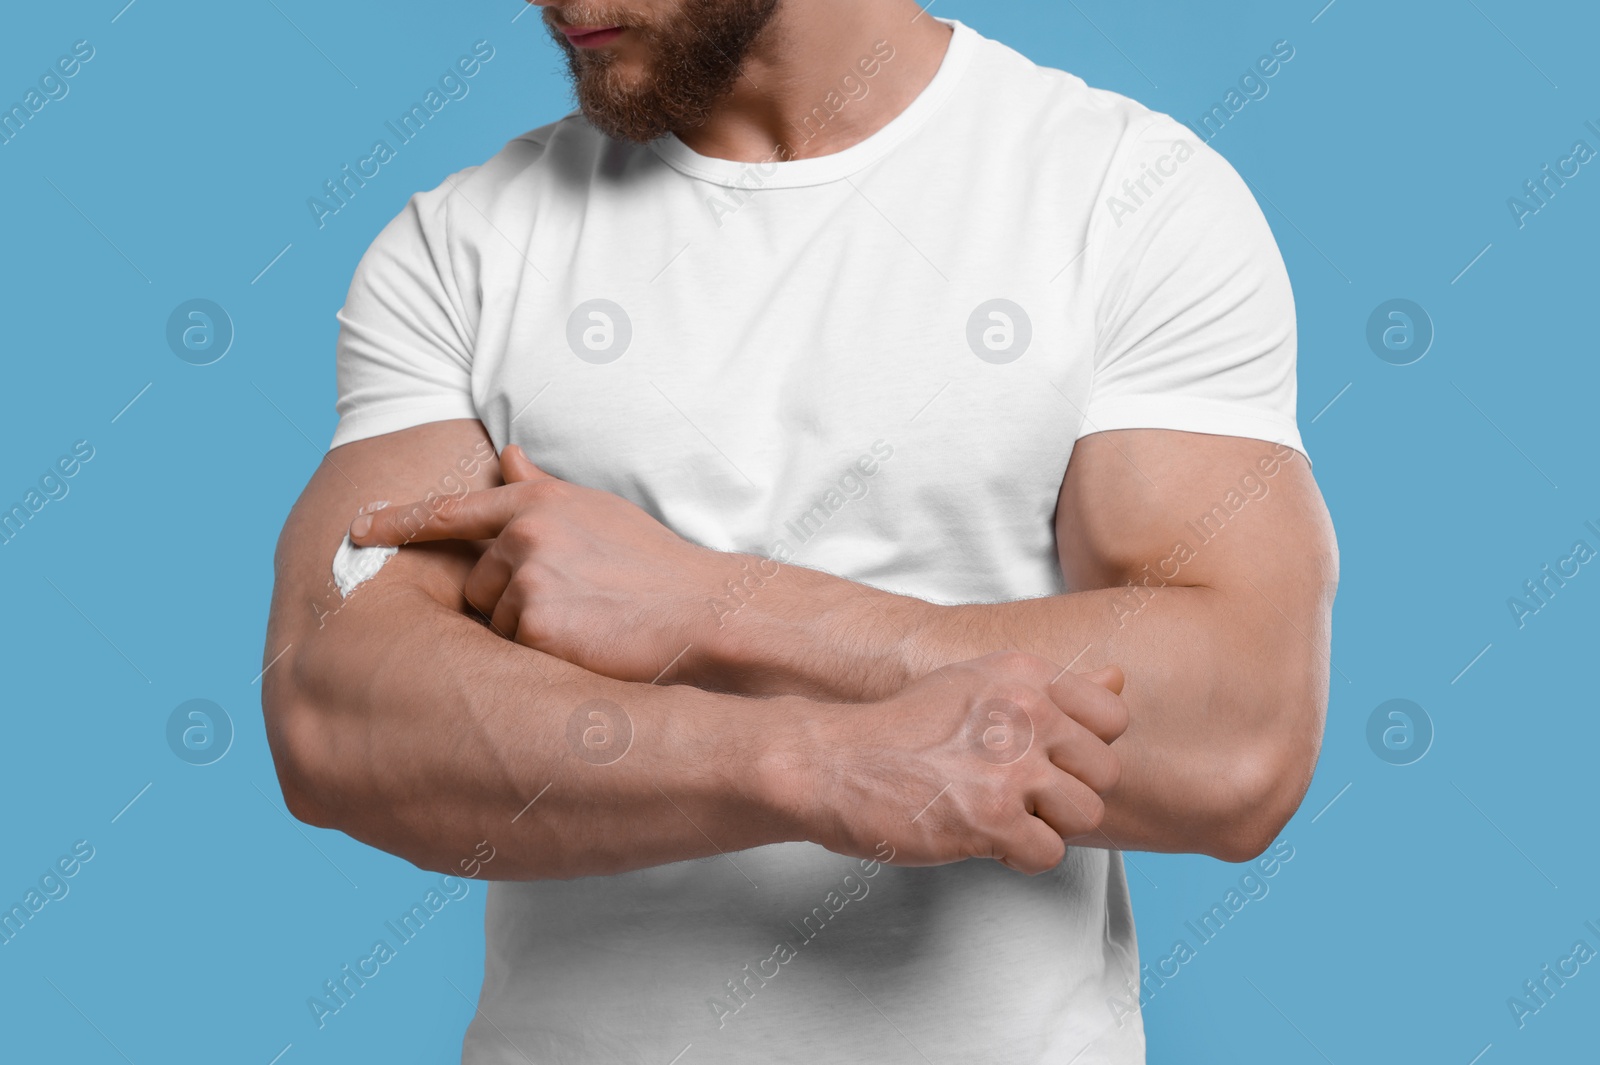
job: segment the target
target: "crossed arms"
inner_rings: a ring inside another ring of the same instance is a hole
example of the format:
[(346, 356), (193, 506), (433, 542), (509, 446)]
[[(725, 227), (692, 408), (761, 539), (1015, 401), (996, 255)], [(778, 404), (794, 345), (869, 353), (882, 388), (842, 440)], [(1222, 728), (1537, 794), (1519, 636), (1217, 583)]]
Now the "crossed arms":
[[(890, 842), (895, 864), (930, 865), (984, 856), (1031, 874), (1055, 867), (1068, 845), (1206, 853), (1237, 862), (1263, 851), (1300, 803), (1317, 757), (1326, 702), (1337, 552), (1328, 515), (1302, 456), (1259, 440), (1153, 430), (1096, 433), (1077, 442), (1057, 507), (1059, 556), (1070, 594), (1016, 602), (947, 607), (868, 588), (828, 574), (690, 545), (622, 498), (547, 476), (513, 447), (497, 459), (478, 421), (444, 421), (349, 444), (331, 451), (292, 510), (279, 543), (262, 689), (268, 736), (289, 810), (306, 822), (340, 830), (428, 869), (457, 873), (485, 839), (495, 847), (494, 878), (530, 880), (606, 874), (799, 839), (859, 858)], [(329, 563), (356, 510), (378, 499), (392, 504), (351, 529), (359, 544), (409, 544), (346, 600), (331, 586)], [(585, 744), (597, 721), (627, 740), (601, 757)], [(738, 610), (710, 606), (734, 593)]]

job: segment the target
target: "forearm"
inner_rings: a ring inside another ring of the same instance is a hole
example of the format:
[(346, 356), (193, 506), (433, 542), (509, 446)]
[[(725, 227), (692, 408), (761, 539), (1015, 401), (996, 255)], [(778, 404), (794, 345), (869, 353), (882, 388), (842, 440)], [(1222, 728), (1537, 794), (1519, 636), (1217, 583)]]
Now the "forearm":
[(879, 591), (823, 574), (788, 566), (724, 625), (711, 683), (751, 694), (789, 692), (849, 701), (877, 699), (947, 664), (1006, 647), (1037, 654), (1080, 673), (1115, 664), (1125, 672), (1131, 725), (1115, 746), (1123, 765), (1121, 781), (1108, 795), (1101, 830), (1072, 842), (1129, 849), (1204, 852), (1227, 858), (1245, 857), (1270, 840), (1302, 796), (1314, 763), (1327, 689), (1326, 632), (1313, 625), (1301, 633), (1255, 591), (1229, 594), (1208, 587), (1114, 588), (1005, 603), (946, 607)]
[(424, 867), (450, 872), (485, 839), (497, 856), (484, 871), (498, 879), (537, 879), (609, 874), (797, 838), (800, 834), (781, 794), (784, 751), (807, 719), (800, 699), (763, 700), (610, 680), (504, 639), (412, 584), (377, 580), (363, 588), (319, 629), (301, 632), (282, 661), (264, 676), (270, 733), (291, 808), (305, 820), (337, 829)]

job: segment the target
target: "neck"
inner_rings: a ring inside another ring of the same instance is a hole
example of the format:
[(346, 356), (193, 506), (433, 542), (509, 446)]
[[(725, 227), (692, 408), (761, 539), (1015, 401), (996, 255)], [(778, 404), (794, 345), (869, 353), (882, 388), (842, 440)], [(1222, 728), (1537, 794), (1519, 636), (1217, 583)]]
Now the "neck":
[(801, 0), (783, 5), (752, 48), (735, 89), (717, 105), (706, 124), (677, 134), (684, 143), (704, 156), (747, 162), (800, 159), (832, 154), (866, 139), (894, 119), (926, 88), (943, 61), (952, 30), (929, 15), (913, 0)]

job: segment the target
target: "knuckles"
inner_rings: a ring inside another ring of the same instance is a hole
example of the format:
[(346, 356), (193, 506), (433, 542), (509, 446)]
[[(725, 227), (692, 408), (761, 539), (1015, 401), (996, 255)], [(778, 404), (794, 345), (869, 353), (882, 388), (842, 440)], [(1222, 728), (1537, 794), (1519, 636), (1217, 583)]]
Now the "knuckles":
[(448, 529), (456, 520), (463, 507), (467, 494), (445, 495), (430, 503), (419, 503), (410, 509), (409, 514), (413, 516), (421, 516), (426, 523), (439, 525)]
[(497, 538), (497, 542), (503, 542), (506, 546), (525, 552), (533, 549), (539, 538), (540, 521), (537, 515), (528, 511), (521, 511), (507, 523)]
[(1020, 793), (1014, 784), (997, 775), (986, 775), (972, 800), (974, 819), (979, 826), (998, 826), (1011, 821), (1020, 802)]
[(1049, 700), (1040, 690), (1025, 683), (1011, 680), (1003, 680), (984, 684), (971, 703), (969, 713), (974, 720), (983, 718), (990, 706), (996, 702), (1008, 703), (1015, 706), (1026, 716), (1030, 725), (1037, 728), (1043, 719), (1043, 712), (1053, 707)]
[(519, 492), (524, 499), (536, 503), (554, 502), (568, 499), (572, 495), (573, 486), (566, 482), (555, 479), (541, 479), (533, 481), (519, 483)]

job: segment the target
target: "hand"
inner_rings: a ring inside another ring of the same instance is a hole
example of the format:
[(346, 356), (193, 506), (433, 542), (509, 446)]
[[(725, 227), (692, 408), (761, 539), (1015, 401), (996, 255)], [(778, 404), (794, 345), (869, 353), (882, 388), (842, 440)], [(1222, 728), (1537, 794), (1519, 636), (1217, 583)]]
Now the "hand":
[(1121, 765), (1110, 745), (1127, 728), (1128, 712), (1120, 695), (1124, 677), (1116, 667), (1078, 676), (1036, 656), (1009, 650), (944, 667), (878, 704), (840, 706), (821, 726), (822, 756), (812, 761), (808, 784), (815, 808), (801, 819), (823, 829), (817, 842), (845, 856), (870, 857), (883, 840), (894, 848), (893, 864), (936, 865), (972, 858), (992, 858), (1015, 870), (1035, 874), (1054, 868), (1064, 858), (1066, 839), (1096, 831), (1105, 811), (1101, 796), (1116, 785)]
[(743, 557), (715, 551), (686, 542), (636, 505), (614, 494), (566, 482), (541, 470), (514, 444), (501, 453), (503, 485), (437, 501), (393, 506), (356, 519), (349, 531), (358, 546), (392, 545), (447, 539), (493, 540), (470, 573), (464, 587), (465, 598), (505, 637), (615, 679), (651, 682), (676, 661), (675, 678), (685, 679), (692, 658), (684, 653), (716, 617), (709, 603), (726, 581), (738, 573)]

